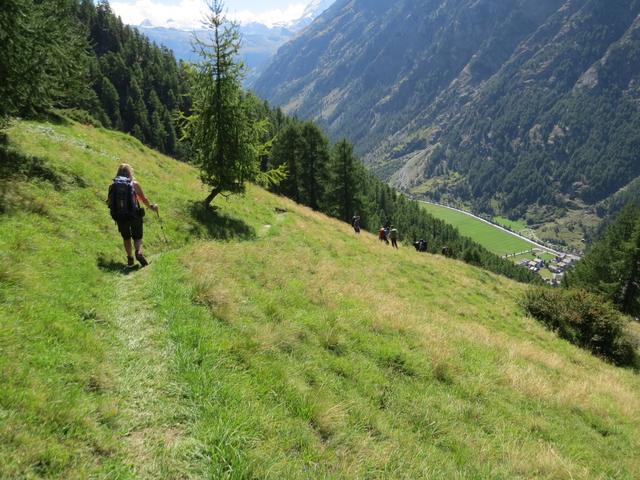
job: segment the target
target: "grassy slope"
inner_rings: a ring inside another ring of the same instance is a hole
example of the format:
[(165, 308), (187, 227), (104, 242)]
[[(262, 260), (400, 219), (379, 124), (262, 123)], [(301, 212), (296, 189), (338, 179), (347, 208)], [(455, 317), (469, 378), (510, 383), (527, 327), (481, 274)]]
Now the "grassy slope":
[(503, 255), (517, 253), (532, 249), (534, 245), (462, 213), (443, 207), (431, 204), (422, 204), (423, 208), (433, 215), (456, 227), (462, 235), (471, 238), (492, 252), (498, 255)]
[[(45, 157), (52, 172), (62, 173), (55, 189), (50, 181), (2, 182), (0, 229), (0, 457), (0, 478), (447, 478), (637, 478), (640, 474), (636, 453), (640, 444), (640, 381), (634, 373), (614, 368), (560, 340), (520, 313), (517, 301), (523, 286), (440, 256), (419, 255), (410, 247), (393, 252), (366, 233), (356, 238), (348, 227), (253, 187), (245, 197), (218, 200), (215, 212), (202, 212), (191, 203), (203, 195), (194, 170), (151, 152), (126, 136), (81, 126), (21, 123), (12, 129), (11, 140), (30, 153)], [(121, 245), (102, 202), (108, 182), (120, 160), (132, 162), (150, 198), (162, 204), (170, 246), (163, 245), (157, 223), (149, 218), (146, 237), (152, 266), (125, 276), (120, 273)], [(287, 208), (286, 214), (276, 214), (273, 207)]]

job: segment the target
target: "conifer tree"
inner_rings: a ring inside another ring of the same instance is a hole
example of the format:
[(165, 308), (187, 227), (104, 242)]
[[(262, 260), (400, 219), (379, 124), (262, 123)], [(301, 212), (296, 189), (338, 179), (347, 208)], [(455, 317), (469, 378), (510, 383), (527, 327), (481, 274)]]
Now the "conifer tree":
[(110, 121), (111, 125), (116, 129), (122, 129), (122, 121), (120, 113), (120, 98), (114, 86), (107, 77), (101, 77), (99, 92), (99, 97), (103, 108)]
[(640, 315), (640, 209), (632, 205), (627, 205), (607, 230), (601, 240), (597, 241), (589, 252), (565, 278), (565, 286), (581, 288), (601, 294), (622, 311), (636, 316)]
[(329, 151), (328, 142), (323, 133), (317, 125), (311, 122), (305, 122), (302, 126), (301, 134), (303, 140), (302, 144), (300, 178), (300, 182), (303, 198), (303, 202), (312, 208), (318, 210), (325, 204), (325, 192), (328, 182)]
[(244, 191), (245, 182), (255, 177), (259, 171), (258, 160), (259, 149), (258, 130), (251, 120), (241, 86), (242, 64), (237, 61), (240, 45), (238, 26), (227, 19), (224, 12), (224, 3), (220, 0), (211, 0), (205, 24), (208, 30), (209, 38), (197, 38), (196, 43), (201, 60), (198, 66), (194, 96), (193, 113), (188, 122), (187, 133), (191, 143), (196, 163), (200, 168), (202, 181), (212, 189), (204, 202), (206, 206), (210, 205), (214, 198), (222, 192), (237, 193)]
[(175, 128), (174, 123), (168, 110), (164, 109), (163, 119), (164, 131), (166, 132), (165, 143), (165, 147), (166, 153), (171, 154), (175, 154), (176, 152), (178, 142)]
[(73, 17), (74, 2), (67, 0), (52, 0), (44, 2), (29, 0), (4, 0), (0, 10), (0, 118), (13, 113), (28, 114), (43, 111), (52, 106), (64, 106), (87, 94), (88, 86), (88, 69), (87, 42), (80, 33), (79, 24)]
[(623, 312), (635, 315), (640, 315), (640, 217), (636, 223), (635, 229), (631, 239), (625, 246), (625, 254), (623, 258), (624, 266), (624, 271), (623, 282), (621, 292), (620, 304)]
[(361, 195), (360, 191), (363, 180), (363, 176), (361, 170), (361, 165), (353, 153), (353, 146), (343, 139), (334, 146), (332, 154), (331, 183), (330, 193), (332, 208), (335, 209), (336, 216), (344, 221), (349, 222), (353, 213), (361, 213), (362, 205)]
[(286, 166), (288, 175), (280, 184), (278, 189), (278, 193), (285, 195), (297, 202), (300, 203), (301, 199), (299, 179), (300, 178), (301, 160), (303, 141), (300, 125), (296, 122), (290, 122), (278, 134), (272, 150), (272, 163), (276, 166)]

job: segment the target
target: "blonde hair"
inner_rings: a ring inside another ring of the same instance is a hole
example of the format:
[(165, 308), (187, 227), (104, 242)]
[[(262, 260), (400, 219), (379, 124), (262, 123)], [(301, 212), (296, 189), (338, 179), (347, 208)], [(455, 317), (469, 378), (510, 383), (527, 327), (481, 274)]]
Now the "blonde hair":
[(118, 168), (116, 176), (120, 176), (129, 178), (131, 180), (135, 179), (134, 178), (133, 169), (129, 164), (123, 163)]

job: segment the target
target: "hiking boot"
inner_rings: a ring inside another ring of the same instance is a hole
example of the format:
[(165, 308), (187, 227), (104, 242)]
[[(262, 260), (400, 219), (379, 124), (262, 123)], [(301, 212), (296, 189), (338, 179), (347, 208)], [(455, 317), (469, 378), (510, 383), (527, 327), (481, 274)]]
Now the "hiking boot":
[(142, 267), (144, 267), (148, 265), (148, 262), (144, 256), (141, 252), (136, 252), (135, 257)]
[(130, 268), (134, 266), (134, 257), (130, 256), (128, 256), (127, 259), (127, 267)]

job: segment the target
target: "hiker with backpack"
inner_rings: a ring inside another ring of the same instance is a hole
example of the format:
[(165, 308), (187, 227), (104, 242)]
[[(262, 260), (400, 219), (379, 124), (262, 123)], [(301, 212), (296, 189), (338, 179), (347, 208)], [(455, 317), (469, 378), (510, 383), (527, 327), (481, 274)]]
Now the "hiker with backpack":
[(396, 248), (397, 249), (399, 248), (397, 243), (398, 237), (398, 230), (392, 225), (389, 233), (389, 237), (391, 241), (392, 247)]
[(360, 226), (360, 216), (356, 215), (355, 214), (352, 218), (352, 226), (354, 229), (355, 233), (359, 234), (361, 229)]
[(134, 179), (133, 168), (127, 164), (121, 164), (118, 168), (117, 173), (109, 189), (107, 201), (111, 216), (117, 225), (122, 238), (127, 257), (127, 267), (134, 267), (134, 247), (135, 249), (135, 258), (143, 268), (148, 262), (142, 251), (143, 227), (143, 219), (145, 211), (140, 205), (140, 201), (151, 210), (158, 213), (158, 206), (150, 203), (144, 194), (141, 185)]
[(379, 231), (379, 237), (378, 237), (380, 242), (385, 242), (388, 246), (389, 244), (389, 242), (387, 238), (387, 232), (384, 227), (381, 227)]
[(421, 252), (422, 253), (427, 252), (427, 244), (426, 240), (422, 239), (419, 240), (414, 242), (413, 245), (417, 252)]

